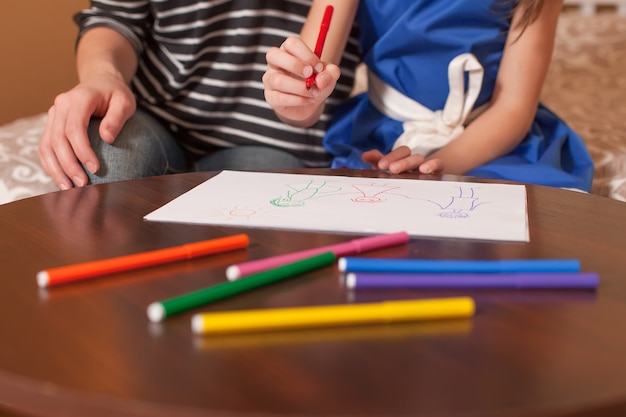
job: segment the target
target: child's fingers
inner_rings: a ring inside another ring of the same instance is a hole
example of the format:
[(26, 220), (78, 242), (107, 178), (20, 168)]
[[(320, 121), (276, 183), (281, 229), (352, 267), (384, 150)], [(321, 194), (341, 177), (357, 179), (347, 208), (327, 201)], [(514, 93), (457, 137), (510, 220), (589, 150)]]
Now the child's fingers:
[(262, 80), (266, 93), (266, 98), (271, 99), (270, 104), (276, 104), (283, 105), (282, 101), (279, 103), (273, 100), (278, 94), (294, 95), (306, 99), (312, 99), (319, 95), (319, 89), (306, 90), (305, 78), (294, 77), (281, 71), (269, 70), (263, 75)]
[(423, 174), (434, 174), (441, 173), (444, 168), (443, 162), (439, 159), (433, 159), (427, 160), (420, 154), (411, 154), (411, 150), (406, 146), (401, 146), (385, 155), (375, 149), (369, 150), (363, 153), (361, 157), (363, 161), (369, 164), (374, 168), (385, 170), (395, 174), (416, 170)]
[(319, 72), (323, 70), (323, 65), (319, 59), (300, 38), (292, 36), (286, 39), (279, 48), (270, 48), (266, 54), (266, 59), (269, 67), (278, 70), (291, 74), (296, 77), (300, 77), (305, 79), (310, 76), (315, 72)]
[[(406, 171), (404, 167), (407, 163), (405, 162), (400, 163), (401, 160), (411, 157), (411, 149), (406, 146), (400, 146), (387, 154), (380, 160), (378, 164), (378, 168), (382, 170), (392, 170), (392, 164), (396, 164), (396, 168), (401, 170), (394, 173)], [(418, 164), (413, 168), (417, 168)], [(419, 163), (423, 162), (423, 157), (421, 162)]]
[(419, 166), (419, 172), (425, 174), (434, 174), (441, 173), (444, 168), (443, 162), (439, 159), (432, 159), (426, 161)]
[(284, 73), (300, 79), (304, 79), (312, 74), (313, 74), (313, 67), (295, 56), (279, 48), (273, 47), (275, 48), (270, 48), (266, 54), (266, 62), (267, 60), (269, 70)]
[(300, 37), (291, 36), (286, 39), (281, 45), (280, 49), (297, 58), (301, 60), (305, 63), (312, 66), (318, 71), (322, 70), (320, 59), (315, 54), (304, 42)]
[[(311, 105), (314, 101), (316, 97), (306, 97), (302, 95), (286, 93), (282, 91), (280, 91), (265, 89), (265, 98), (272, 108), (277, 109), (292, 107), (297, 107)], [(306, 91), (306, 94), (310, 94), (312, 93), (307, 91), (303, 86), (302, 90)]]
[(378, 168), (378, 163), (383, 156), (381, 152), (380, 151), (376, 149), (371, 149), (373, 150), (369, 150), (362, 153), (361, 158), (364, 162), (370, 165), (374, 168)]
[(323, 70), (317, 74), (315, 79), (317, 88), (321, 90), (325, 90), (327, 89), (332, 90), (327, 93), (330, 94), (334, 89), (336, 84), (341, 74), (339, 67), (333, 64), (327, 64)]
[(388, 169), (391, 173), (395, 174), (412, 171), (418, 169), (424, 161), (424, 157), (419, 154), (415, 154), (407, 157), (390, 163)]

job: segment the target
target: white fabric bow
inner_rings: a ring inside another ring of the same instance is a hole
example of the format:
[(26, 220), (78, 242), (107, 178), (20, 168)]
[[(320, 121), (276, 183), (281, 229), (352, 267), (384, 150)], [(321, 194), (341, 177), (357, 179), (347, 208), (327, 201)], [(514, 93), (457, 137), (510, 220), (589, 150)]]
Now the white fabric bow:
[[(394, 143), (393, 150), (402, 145), (410, 147), (413, 154), (420, 154), (425, 156), (446, 145), (463, 132), (464, 128), (480, 92), (482, 85), (484, 69), (473, 54), (465, 53), (454, 58), (448, 65), (449, 94), (442, 110), (432, 111), (406, 96), (383, 81), (370, 71), (368, 71), (368, 95), (373, 105), (384, 114), (392, 118), (403, 122), (404, 133)], [(465, 91), (465, 72), (468, 72), (468, 87)], [(484, 109), (481, 105), (481, 109), (476, 109), (472, 117)]]

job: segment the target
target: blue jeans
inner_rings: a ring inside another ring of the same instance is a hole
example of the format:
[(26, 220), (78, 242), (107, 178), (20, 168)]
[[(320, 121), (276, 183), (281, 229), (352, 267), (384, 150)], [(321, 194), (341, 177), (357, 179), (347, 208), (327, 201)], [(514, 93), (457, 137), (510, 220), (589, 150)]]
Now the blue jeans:
[(95, 175), (86, 171), (91, 183), (103, 183), (145, 177), (192, 171), (235, 170), (252, 170), (301, 168), (306, 167), (302, 161), (285, 151), (262, 146), (237, 146), (213, 152), (201, 158), (192, 164), (187, 161), (185, 153), (175, 139), (172, 133), (166, 129), (154, 118), (141, 110), (137, 110), (135, 114), (128, 120), (112, 145), (103, 142), (98, 132), (100, 122), (100, 118), (93, 118), (87, 130), (91, 145), (99, 159), (100, 169)]

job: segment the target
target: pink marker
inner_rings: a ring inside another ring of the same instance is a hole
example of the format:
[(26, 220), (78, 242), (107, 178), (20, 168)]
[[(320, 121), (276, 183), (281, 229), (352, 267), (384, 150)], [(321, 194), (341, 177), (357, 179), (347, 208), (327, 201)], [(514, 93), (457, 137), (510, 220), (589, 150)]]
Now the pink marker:
[(338, 258), (389, 247), (408, 243), (410, 236), (405, 232), (394, 233), (361, 238), (342, 243), (270, 257), (229, 266), (226, 270), (226, 276), (228, 280), (232, 281), (245, 276), (281, 266), (285, 264), (326, 252), (333, 252)]

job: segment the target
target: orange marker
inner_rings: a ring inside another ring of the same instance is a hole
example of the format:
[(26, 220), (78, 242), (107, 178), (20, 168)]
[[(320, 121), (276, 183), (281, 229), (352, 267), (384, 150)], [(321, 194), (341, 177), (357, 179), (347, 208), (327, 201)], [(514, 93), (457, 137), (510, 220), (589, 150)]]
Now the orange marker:
[[(314, 52), (318, 58), (321, 58), (322, 53), (326, 37), (329, 29), (332, 16), (334, 8), (330, 5), (328, 5), (325, 10), (325, 11), (320, 27), (319, 33), (316, 44)], [(313, 74), (306, 79), (306, 89), (309, 90), (315, 85), (315, 78), (316, 74), (314, 70)]]
[(231, 236), (187, 244), (175, 247), (95, 261), (38, 271), (37, 278), (38, 286), (42, 288), (80, 280), (88, 279), (108, 274), (132, 270), (172, 262), (190, 259), (247, 247), (249, 243), (249, 238), (245, 233)]

